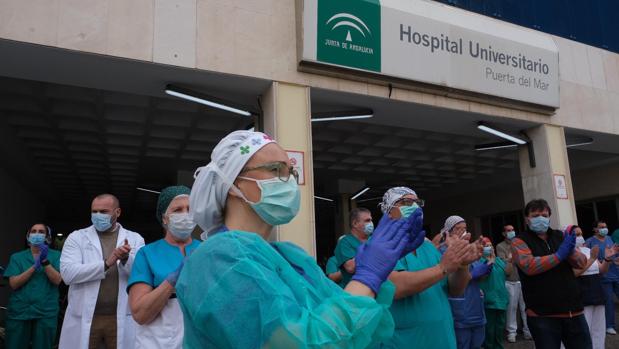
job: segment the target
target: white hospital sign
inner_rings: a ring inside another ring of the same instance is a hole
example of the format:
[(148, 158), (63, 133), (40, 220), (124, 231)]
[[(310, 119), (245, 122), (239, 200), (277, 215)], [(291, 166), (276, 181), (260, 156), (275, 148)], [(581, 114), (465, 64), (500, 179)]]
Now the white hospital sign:
[(416, 0), (304, 0), (303, 15), (303, 47), (301, 59), (304, 61), (366, 71), (385, 76), (410, 80), (516, 100), (555, 108), (559, 107), (559, 77), (558, 50), (552, 38), (548, 35), (436, 3)]

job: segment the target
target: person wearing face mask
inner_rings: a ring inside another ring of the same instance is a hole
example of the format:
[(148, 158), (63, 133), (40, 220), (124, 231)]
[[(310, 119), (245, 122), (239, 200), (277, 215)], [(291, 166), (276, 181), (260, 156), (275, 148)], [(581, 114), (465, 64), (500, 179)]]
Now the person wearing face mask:
[(49, 248), (47, 244), (51, 243), (51, 235), (49, 227), (41, 223), (33, 225), (26, 234), (26, 239), (30, 248), (11, 255), (9, 263), (3, 277), (8, 278), (12, 290), (7, 309), (6, 328), (6, 340), (5, 345), (7, 349), (17, 349), (28, 348), (32, 342), (32, 349), (51, 349), (55, 341), (59, 306), (59, 295), (58, 286), (61, 281), (59, 270), (60, 252)]
[(350, 211), (349, 218), (349, 222), (351, 230), (350, 234), (344, 235), (338, 242), (334, 251), (337, 265), (342, 274), (341, 286), (345, 287), (351, 279), (355, 271), (355, 256), (360, 245), (367, 241), (373, 232), (374, 228), (371, 213), (367, 208), (356, 208)]
[(480, 287), (484, 294), (484, 302), (486, 319), (484, 349), (503, 348), (503, 344), (506, 316), (509, 300), (509, 295), (506, 286), (506, 277), (510, 275), (513, 271), (513, 265), (511, 260), (504, 261), (502, 258), (496, 258), (493, 248), (491, 240), (486, 237), (482, 239), (483, 249), (482, 257), (481, 261), (493, 263), (492, 272), (480, 282)]
[[(522, 321), (524, 338), (528, 340), (532, 339), (526, 320), (525, 305), (521, 287), (520, 278), (514, 266), (513, 271), (506, 277), (505, 286), (509, 295), (509, 302), (506, 314), (506, 321), (507, 341), (511, 343), (515, 343), (518, 326), (517, 318), (519, 313)], [(505, 262), (510, 261), (513, 263), (511, 241), (517, 236), (513, 225), (505, 225), (503, 231), (504, 241), (500, 243), (496, 246), (496, 255)]]
[(611, 248), (616, 244), (608, 234), (608, 228), (606, 223), (602, 220), (593, 222), (593, 229), (594, 235), (586, 240), (585, 245), (590, 249), (597, 245), (599, 249), (599, 253), (597, 257), (600, 263), (605, 261), (609, 262), (609, 268), (602, 278), (602, 284), (606, 298), (606, 305), (605, 309), (606, 315), (606, 333), (612, 335), (616, 335), (615, 323), (615, 311), (614, 296), (619, 297), (619, 265), (610, 262), (614, 260), (604, 254), (607, 248)]
[(137, 249), (144, 245), (144, 239), (138, 234), (122, 227), (118, 221), (121, 211), (118, 199), (113, 194), (101, 194), (94, 198), (91, 205), (91, 226), (72, 232), (65, 241), (60, 260), (60, 270), (63, 281), (69, 286), (68, 303), (61, 331), (59, 349), (76, 349), (96, 348), (103, 342), (107, 349), (113, 348), (126, 349), (135, 347), (135, 324), (131, 316), (126, 289), (128, 278), (130, 274)]
[(189, 255), (199, 246), (199, 242), (192, 239), (191, 235), (196, 225), (189, 216), (189, 197), (190, 189), (184, 186), (172, 186), (162, 190), (159, 196), (156, 213), (157, 219), (164, 229), (165, 233), (164, 238), (146, 245), (138, 251), (136, 256), (128, 283), (129, 303), (134, 320), (138, 323), (136, 334), (136, 348), (155, 348), (178, 349), (182, 348), (183, 328), (183, 322), (182, 313), (175, 292), (175, 285), (184, 263), (184, 258)]
[(212, 152), (210, 164), (197, 170), (190, 197), (190, 211), (195, 221), (209, 236), (186, 261), (176, 285), (176, 290), (184, 317), (184, 348), (248, 349), (258, 348), (365, 348), (373, 346), (392, 335), (394, 326), (388, 307), (393, 297), (393, 286), (385, 281), (399, 258), (418, 247), (423, 240), (422, 228), (423, 218), (422, 212), (407, 220), (392, 220), (384, 216), (376, 228), (370, 241), (361, 245), (355, 258), (355, 274), (344, 290), (328, 279), (316, 261), (298, 246), (287, 242), (267, 242), (273, 227), (291, 222), (299, 210), (300, 196), (296, 174), (285, 151), (266, 134), (249, 131), (235, 131), (221, 140)]
[[(395, 322), (395, 333), (391, 339), (382, 343), (380, 348), (456, 348), (456, 340), (453, 319), (448, 299), (450, 295), (456, 296), (463, 293), (470, 276), (466, 264), (478, 258), (476, 248), (472, 248), (466, 240), (455, 237), (449, 239), (449, 246), (443, 256), (427, 238), (418, 249), (399, 260), (389, 279), (396, 287), (394, 301), (390, 309)], [(383, 213), (393, 219), (406, 219), (416, 212), (423, 203), (412, 189), (405, 187), (396, 187), (388, 190), (384, 195), (380, 206)]]
[[(486, 321), (484, 309), (484, 295), (480, 288), (480, 281), (493, 271), (494, 261), (484, 260), (480, 260), (483, 250), (480, 238), (471, 244), (478, 253), (474, 255), (474, 259), (468, 262), (464, 267), (467, 268), (470, 274), (470, 279), (466, 285), (462, 294), (450, 297), (449, 300), (454, 320), (454, 324), (458, 349), (476, 349), (481, 348), (485, 338), (485, 329)], [(444, 224), (443, 231), (446, 239), (451, 238), (465, 238), (470, 239), (471, 235), (467, 230), (467, 223), (462, 217), (453, 215), (447, 218)], [(449, 246), (442, 245), (440, 249), (443, 253), (447, 253)]]
[(524, 212), (527, 228), (512, 240), (512, 254), (519, 271), (526, 306), (527, 322), (537, 348), (559, 349), (562, 343), (569, 349), (575, 348), (582, 349), (591, 348), (591, 340), (586, 320), (584, 316), (580, 288), (572, 268), (583, 268), (586, 263), (586, 257), (575, 249), (575, 235), (572, 231), (564, 232), (550, 228), (551, 208), (543, 198), (530, 201), (525, 207)]
[[(587, 258), (587, 264), (582, 268), (573, 270), (578, 279), (582, 295), (582, 299), (584, 307), (584, 314), (590, 331), (593, 349), (605, 349), (605, 330), (606, 326), (605, 319), (605, 310), (606, 298), (602, 284), (602, 275), (608, 271), (612, 262), (604, 260), (598, 261), (600, 250), (599, 245), (594, 245), (591, 249), (585, 245), (585, 240), (582, 235), (582, 231), (580, 227), (574, 225), (566, 227), (565, 231), (569, 232), (573, 231), (576, 236), (576, 249)], [(617, 250), (613, 245), (605, 248), (605, 258), (611, 258), (616, 254)]]

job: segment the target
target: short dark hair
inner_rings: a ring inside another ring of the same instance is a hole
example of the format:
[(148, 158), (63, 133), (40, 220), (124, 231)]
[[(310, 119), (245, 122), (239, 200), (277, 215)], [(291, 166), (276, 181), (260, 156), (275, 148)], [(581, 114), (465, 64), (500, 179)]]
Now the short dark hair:
[(359, 208), (355, 208), (350, 211), (349, 218), (349, 223), (352, 228), (352, 226), (354, 221), (356, 221), (362, 213), (372, 213), (367, 208), (363, 208), (361, 207)]
[(605, 220), (601, 219), (597, 220), (596, 219), (593, 223), (593, 227), (594, 229), (597, 228), (600, 223), (604, 223), (606, 224), (607, 222)]
[(104, 193), (96, 196), (93, 200), (99, 200), (109, 198), (111, 198), (115, 207), (115, 208), (119, 208), (120, 206), (118, 198), (114, 195), (109, 193)]
[(530, 201), (525, 205), (524, 212), (525, 218), (532, 211), (542, 211), (546, 208), (551, 216), (552, 212), (551, 209), (547, 201), (543, 199), (535, 199)]

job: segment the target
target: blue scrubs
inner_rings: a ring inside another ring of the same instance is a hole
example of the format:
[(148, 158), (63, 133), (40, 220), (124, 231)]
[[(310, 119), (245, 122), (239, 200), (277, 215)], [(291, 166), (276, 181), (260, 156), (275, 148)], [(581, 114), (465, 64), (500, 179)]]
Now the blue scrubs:
[[(144, 283), (149, 285), (154, 288), (158, 287), (165, 279), (169, 274), (177, 269), (184, 258), (178, 246), (174, 246), (170, 244), (164, 239), (160, 239), (143, 247), (137, 252), (127, 286), (127, 292), (131, 286), (137, 283)], [(185, 253), (189, 255), (200, 245), (200, 241), (194, 240), (185, 247)]]

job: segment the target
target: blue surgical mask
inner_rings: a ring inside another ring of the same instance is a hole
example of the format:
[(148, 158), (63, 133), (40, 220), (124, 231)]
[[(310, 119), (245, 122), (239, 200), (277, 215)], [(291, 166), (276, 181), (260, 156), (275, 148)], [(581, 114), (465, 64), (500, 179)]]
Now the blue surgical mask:
[(402, 218), (407, 218), (415, 212), (419, 207), (415, 202), (413, 205), (409, 206), (400, 206), (399, 208)]
[(514, 238), (516, 234), (515, 231), (508, 231), (506, 234), (506, 238), (509, 240), (513, 239)]
[(535, 232), (539, 234), (546, 233), (549, 227), (550, 219), (547, 217), (542, 216), (538, 216), (530, 219), (528, 224), (530, 229)]
[(483, 256), (486, 257), (490, 256), (492, 252), (492, 246), (484, 246), (483, 249)]
[(46, 236), (47, 235), (40, 233), (31, 233), (28, 238), (28, 242), (32, 245), (42, 245), (44, 242), (45, 244)]
[(364, 224), (364, 233), (369, 236), (370, 235), (372, 234), (374, 230), (374, 226), (372, 222), (371, 222)]
[(245, 177), (238, 177), (256, 182), (261, 191), (261, 197), (259, 201), (255, 203), (248, 201), (243, 195), (242, 198), (250, 205), (263, 221), (272, 226), (280, 225), (289, 223), (298, 213), (300, 206), (300, 193), (297, 182), (292, 178), (285, 182), (276, 177), (269, 179), (261, 180)]
[(112, 215), (108, 214), (100, 213), (92, 213), (91, 216), (91, 221), (97, 231), (101, 232), (108, 231), (112, 226)]
[(603, 237), (607, 236), (608, 232), (608, 229), (606, 228), (602, 228), (598, 229), (600, 235)]
[(188, 213), (173, 213), (168, 215), (168, 220), (167, 227), (171, 234), (179, 241), (184, 241), (188, 239), (196, 226), (196, 225), (191, 218)]

